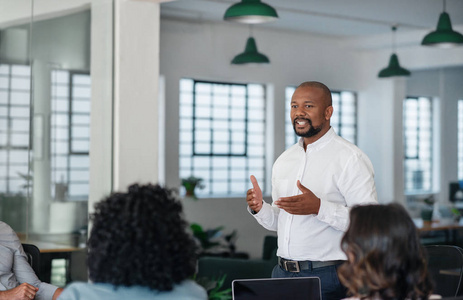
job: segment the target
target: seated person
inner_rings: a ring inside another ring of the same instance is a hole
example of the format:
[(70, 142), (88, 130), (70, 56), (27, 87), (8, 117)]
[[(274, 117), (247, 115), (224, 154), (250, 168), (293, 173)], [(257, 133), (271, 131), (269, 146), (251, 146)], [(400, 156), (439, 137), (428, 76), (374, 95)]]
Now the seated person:
[(40, 281), (33, 270), (28, 261), (19, 238), (12, 228), (7, 224), (0, 221), (0, 299), (17, 300), (29, 299), (46, 300), (56, 300), (62, 291), (62, 289), (57, 287)]
[(348, 289), (351, 299), (427, 299), (431, 296), (432, 286), (430, 277), (427, 271), (427, 265), (424, 250), (421, 245), (415, 225), (405, 209), (400, 204), (389, 204), (387, 205), (377, 205), (355, 206), (350, 212), (350, 224), (341, 242), (342, 249), (348, 257), (348, 261), (341, 266), (338, 272), (340, 280)]
[(130, 186), (127, 193), (115, 193), (95, 205), (95, 213), (90, 217), (93, 222), (90, 237), (88, 243), (88, 258), (89, 278), (92, 283), (71, 283), (60, 296), (59, 300), (78, 299), (93, 300), (91, 299), (146, 299), (207, 300), (207, 293), (203, 288), (190, 279), (195, 274), (197, 255), (197, 246), (194, 239), (186, 230), (187, 224), (182, 215), (182, 205), (176, 197), (174, 191), (163, 188), (158, 185), (135, 185)]

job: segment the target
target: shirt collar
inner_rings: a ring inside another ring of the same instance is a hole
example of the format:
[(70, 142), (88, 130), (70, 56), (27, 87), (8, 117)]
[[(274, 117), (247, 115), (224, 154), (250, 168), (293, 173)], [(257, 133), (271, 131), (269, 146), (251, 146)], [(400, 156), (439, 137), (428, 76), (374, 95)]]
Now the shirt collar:
[[(308, 145), (307, 144), (307, 149), (311, 149), (316, 150), (320, 149), (325, 146), (328, 142), (332, 140), (336, 134), (336, 133), (333, 128), (334, 127), (330, 127), (330, 129), (320, 138), (316, 141)], [(304, 146), (304, 140), (302, 136), (299, 140), (298, 144), (302, 149)]]

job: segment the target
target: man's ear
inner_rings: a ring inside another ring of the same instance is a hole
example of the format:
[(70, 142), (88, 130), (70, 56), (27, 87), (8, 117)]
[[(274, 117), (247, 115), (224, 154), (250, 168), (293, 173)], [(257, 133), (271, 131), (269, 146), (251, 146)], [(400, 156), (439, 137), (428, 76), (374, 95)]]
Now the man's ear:
[(328, 120), (331, 118), (333, 111), (333, 106), (331, 105), (327, 107), (326, 106), (325, 113), (325, 119)]

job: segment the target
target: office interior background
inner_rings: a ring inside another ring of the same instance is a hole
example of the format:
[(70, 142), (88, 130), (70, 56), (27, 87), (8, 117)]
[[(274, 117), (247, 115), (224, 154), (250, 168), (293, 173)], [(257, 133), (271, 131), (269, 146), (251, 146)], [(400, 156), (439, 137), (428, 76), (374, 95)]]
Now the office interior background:
[[(449, 185), (463, 179), (463, 46), (447, 48), (421, 46), (421, 39), (435, 28), (444, 3), (438, 0), (388, 1), (333, 0), (329, 1), (263, 1), (276, 8), (280, 18), (272, 23), (248, 25), (224, 21), (223, 14), (236, 0), (179, 0), (175, 1), (95, 0), (0, 0), (0, 170), (1, 218), (19, 232), (52, 240), (70, 240), (80, 233), (86, 234), (88, 219), (94, 204), (113, 191), (124, 190), (131, 182), (159, 183), (179, 190), (187, 219), (206, 228), (223, 227), (224, 233), (237, 232), (236, 248), (252, 257), (261, 257), (263, 237), (271, 233), (260, 227), (246, 210), (245, 193), (251, 186), (249, 175), (255, 175), (263, 188), (266, 201), (271, 201), (271, 164), (295, 139), (288, 117), (289, 100), (294, 89), (301, 82), (311, 80), (323, 82), (332, 90), (336, 109), (332, 124), (338, 133), (358, 145), (373, 162), (379, 202), (402, 202), (416, 218), (424, 199), (432, 195), (441, 208), (453, 206), (455, 194)], [(231, 64), (232, 59), (244, 50), (249, 36), (254, 36), (258, 51), (269, 57), (269, 64), (243, 65)], [(411, 75), (407, 77), (378, 78), (378, 72), (386, 67), (393, 52)], [(463, 0), (447, 0), (445, 10), (449, 13), (454, 30), (463, 32)], [(197, 189), (198, 200), (185, 197), (181, 181), (191, 175), (203, 178), (204, 189)]]

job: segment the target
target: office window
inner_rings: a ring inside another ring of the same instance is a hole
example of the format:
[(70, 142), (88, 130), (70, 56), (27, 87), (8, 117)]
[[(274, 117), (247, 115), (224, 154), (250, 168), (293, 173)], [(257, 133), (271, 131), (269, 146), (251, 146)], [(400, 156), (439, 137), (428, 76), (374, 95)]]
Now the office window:
[(52, 77), (51, 132), (51, 185), (52, 196), (58, 200), (87, 200), (89, 191), (89, 165), (90, 131), (90, 113), (91, 89), (90, 75), (87, 73), (83, 73), (65, 70), (54, 70), (51, 75)]
[(265, 183), (265, 89), (263, 85), (255, 84), (240, 84), (182, 79), (180, 83), (180, 106), (179, 113), (180, 117), (179, 166), (179, 178), (186, 178), (192, 175), (203, 178), (205, 187), (197, 192), (197, 196), (215, 196), (234, 195), (242, 197), (250, 185), (250, 175), (255, 175), (264, 191)]
[[(330, 121), (331, 125), (338, 135), (355, 144), (356, 142), (357, 124), (357, 102), (355, 93), (347, 91), (332, 91), (332, 96), (333, 114)], [(291, 107), (290, 108), (291, 98), (296, 88), (296, 87), (291, 86), (286, 88), (285, 92), (286, 114), (286, 124), (285, 128), (286, 136), (286, 148), (288, 148), (296, 143), (300, 139), (294, 132), (293, 125), (291, 121), (290, 113)]]
[(432, 191), (432, 103), (432, 99), (427, 97), (409, 97), (404, 100), (403, 109), (404, 143), (405, 159), (404, 163), (405, 179), (405, 192), (409, 194)]
[(0, 64), (0, 193), (10, 194), (25, 193), (24, 187), (29, 184), (26, 178), (28, 172), (29, 150), (30, 140), (29, 136), (30, 116), (30, 83), (31, 71), (30, 66), (26, 65), (10, 64)]
[(458, 178), (459, 180), (463, 180), (463, 99), (459, 99), (461, 100), (458, 100)]

